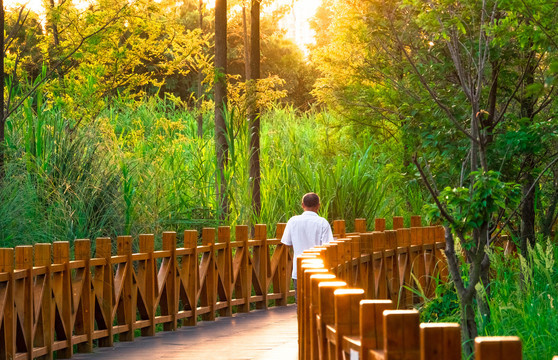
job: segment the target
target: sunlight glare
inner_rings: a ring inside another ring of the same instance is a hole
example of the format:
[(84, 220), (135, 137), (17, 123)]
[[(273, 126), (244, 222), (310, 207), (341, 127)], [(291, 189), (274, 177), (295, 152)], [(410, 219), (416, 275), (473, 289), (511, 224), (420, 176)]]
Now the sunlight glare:
[[(307, 45), (311, 44), (315, 44), (315, 32), (310, 28), (309, 21), (315, 14), (317, 9), (321, 4), (323, 0), (275, 0), (270, 7), (271, 11), (285, 5), (291, 6), (291, 10), (279, 23), (280, 28), (286, 31), (286, 36), (294, 41), (303, 52), (307, 53)], [(39, 14), (43, 14), (43, 9), (42, 0), (3, 0), (7, 8), (17, 8), (22, 5), (31, 10)], [(72, 0), (77, 8), (86, 8), (90, 1), (86, 0)], [(204, 0), (207, 10), (215, 8), (215, 0)], [(153, 0), (159, 2), (162, 0)]]
[(307, 45), (314, 44), (316, 43), (315, 36), (315, 31), (310, 27), (309, 20), (314, 17), (318, 8), (321, 4), (323, 0), (278, 0), (276, 1), (279, 5), (291, 5), (292, 7), (291, 12), (285, 16), (285, 18), (281, 20), (280, 27), (286, 30), (286, 36), (294, 41), (305, 54), (307, 54)]
[(29, 9), (36, 13), (42, 13), (43, 9), (42, 2), (42, 0), (31, 0), (27, 1), (23, 0), (4, 0), (4, 3), (7, 9), (15, 9), (20, 7), (21, 6), (25, 6), (26, 9)]
[[(4, 0), (4, 3), (7, 9), (17, 9), (24, 5), (26, 9), (28, 9), (40, 15), (44, 14), (43, 0)], [(91, 0), (73, 0), (72, 2), (78, 10), (83, 10), (87, 8), (91, 4)]]

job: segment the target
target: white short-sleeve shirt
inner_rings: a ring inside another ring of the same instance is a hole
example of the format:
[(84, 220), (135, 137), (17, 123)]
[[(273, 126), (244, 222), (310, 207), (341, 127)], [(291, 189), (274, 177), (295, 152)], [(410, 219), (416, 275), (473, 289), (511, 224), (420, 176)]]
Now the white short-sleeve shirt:
[(331, 228), (327, 220), (316, 213), (312, 211), (305, 211), (300, 215), (294, 216), (288, 220), (281, 241), (284, 245), (293, 246), (294, 255), (293, 264), (292, 278), (297, 280), (297, 258), (303, 251), (313, 247), (318, 246), (333, 240), (333, 236)]

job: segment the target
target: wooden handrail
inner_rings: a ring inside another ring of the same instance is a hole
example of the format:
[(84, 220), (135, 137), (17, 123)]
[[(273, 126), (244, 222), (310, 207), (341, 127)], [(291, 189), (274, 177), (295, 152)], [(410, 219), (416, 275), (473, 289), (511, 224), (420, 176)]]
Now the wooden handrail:
[(130, 236), (118, 236), (115, 243), (116, 254), (112, 254), (113, 244), (110, 238), (97, 238), (94, 243), (95, 253), (92, 257), (92, 241), (77, 239), (74, 243), (74, 260), (70, 258), (70, 242), (59, 242), (29, 246), (18, 246), (14, 249), (0, 249), (0, 359), (20, 360), (41, 357), (46, 359), (71, 357), (75, 348), (79, 352), (90, 352), (95, 343), (99, 346), (112, 346), (116, 334), (119, 341), (133, 341), (138, 329), (141, 336), (153, 336), (159, 325), (165, 330), (174, 330), (179, 326), (194, 326), (200, 317), (204, 320), (214, 320), (216, 316), (230, 316), (235, 311), (248, 312), (252, 307), (264, 309), (269, 305), (282, 306), (295, 294), (290, 288), (292, 253), (279, 241), (286, 225), (278, 223), (276, 238), (268, 239), (266, 225), (256, 225), (254, 239), (248, 239), (248, 226), (236, 226), (235, 241), (231, 242), (230, 227), (204, 228), (198, 244), (198, 231), (185, 230), (183, 244), (177, 244), (177, 233), (165, 231), (162, 235), (162, 249), (155, 249), (155, 235), (142, 233), (137, 240), (138, 253), (133, 253), (135, 239)]
[[(404, 359), (461, 360), (461, 333), (459, 324), (420, 324), (417, 310), (392, 310), (412, 306), (416, 300), (408, 289), (414, 285), (410, 279), (415, 279), (429, 297), (435, 289), (435, 278), (445, 281), (448, 272), (443, 262), (444, 232), (442, 227), (420, 227), (421, 217), (412, 217), (411, 223), (413, 227), (406, 229), (399, 227), (402, 223), (399, 219), (394, 220), (396, 230), (376, 231), (370, 233), (352, 234), (320, 247), (310, 249), (298, 260), (299, 280), (299, 359), (348, 359), (354, 352), (361, 359)], [(521, 359), (521, 343), (517, 337), (479, 338), (475, 342), (477, 359)], [(338, 222), (335, 229), (341, 234), (344, 230), (344, 223)], [(385, 221), (377, 219), (375, 226), (379, 229), (385, 226)]]
[[(141, 234), (138, 240), (139, 253), (132, 253), (134, 238), (120, 235), (116, 240), (116, 254), (112, 254), (113, 245), (110, 238), (97, 238), (94, 245), (95, 255), (91, 253), (92, 243), (88, 240), (75, 240), (74, 259), (70, 260), (70, 246), (68, 242), (0, 249), (0, 358), (18, 359), (48, 358), (70, 358), (75, 348), (78, 352), (90, 352), (95, 342), (99, 346), (112, 346), (116, 334), (119, 341), (133, 341), (137, 329), (142, 336), (153, 336), (158, 325), (169, 331), (180, 326), (195, 326), (199, 318), (212, 321), (217, 316), (230, 316), (233, 311), (248, 312), (252, 307), (265, 308), (271, 303), (277, 306), (286, 305), (288, 297), (295, 296), (289, 285), (292, 266), (299, 266), (298, 298), (299, 328), (300, 359), (342, 358), (352, 351), (359, 353), (361, 359), (388, 359), (391, 345), (404, 343), (413, 358), (417, 355), (417, 345), (424, 359), (460, 359), (460, 327), (456, 324), (418, 324), (415, 313), (401, 313), (392, 309), (412, 306), (419, 299), (409, 290), (417, 280), (429, 297), (435, 288), (435, 277), (445, 281), (447, 274), (443, 259), (444, 235), (442, 227), (421, 227), (421, 217), (411, 217), (411, 228), (403, 228), (402, 217), (393, 219), (394, 230), (386, 230), (386, 219), (375, 219), (375, 232), (366, 232), (366, 219), (356, 219), (354, 233), (346, 233), (344, 220), (335, 222), (336, 241), (308, 250), (293, 265), (290, 250), (279, 242), (286, 224), (277, 224), (276, 238), (268, 239), (266, 225), (256, 225), (254, 239), (248, 239), (248, 226), (236, 226), (234, 243), (228, 227), (203, 229), (198, 246), (198, 231), (185, 230), (183, 246), (177, 247), (177, 233), (163, 232), (162, 249), (156, 251), (154, 234)], [(520, 352), (517, 338), (478, 339), (476, 352), (492, 359), (496, 350)], [(408, 316), (412, 324), (399, 340), (389, 337), (398, 332), (389, 328), (402, 316)]]

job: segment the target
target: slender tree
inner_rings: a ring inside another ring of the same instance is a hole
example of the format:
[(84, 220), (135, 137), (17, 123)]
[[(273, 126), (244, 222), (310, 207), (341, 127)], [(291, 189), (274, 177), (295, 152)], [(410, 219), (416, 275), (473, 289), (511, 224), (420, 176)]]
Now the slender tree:
[(0, 0), (0, 48), (1, 52), (0, 57), (1, 57), (0, 62), (0, 79), (2, 86), (2, 90), (0, 96), (0, 107), (1, 105), (0, 114), (0, 180), (3, 179), (5, 172), (4, 164), (5, 160), (4, 145), (5, 147), (5, 121), (4, 98), (5, 77), (4, 72), (4, 53), (5, 55), (4, 46), (4, 32), (5, 16), (4, 9), (3, 0)]
[(228, 202), (226, 193), (227, 185), (225, 181), (224, 172), (228, 150), (227, 137), (227, 129), (225, 121), (225, 117), (227, 98), (226, 90), (227, 84), (226, 76), (227, 72), (227, 0), (216, 0), (215, 7), (215, 86), (214, 90), (215, 108), (215, 144), (217, 161), (216, 186), (217, 201), (220, 212), (220, 216), (223, 220), (228, 212)]
[(242, 9), (243, 11), (242, 15), (243, 29), (244, 51), (245, 78), (247, 82), (247, 79), (248, 81), (250, 70), (250, 55), (249, 57), (250, 50), (250, 46), (248, 33), (247, 26), (248, 23), (246, 13), (246, 7), (244, 3)]
[[(204, 75), (201, 67), (199, 67), (197, 77), (198, 75), (197, 92), (197, 106), (198, 110), (197, 119), (197, 133), (199, 138), (203, 138), (203, 116), (202, 109), (203, 85), (203, 81)], [(203, 9), (204, 7), (203, 0), (199, 0), (198, 6), (199, 18), (199, 27), (202, 34), (204, 33), (203, 25), (204, 13)]]
[(252, 200), (254, 215), (259, 216), (261, 209), (260, 182), (260, 120), (259, 111), (257, 103), (257, 82), (260, 77), (260, 0), (251, 0), (251, 9), (250, 64), (249, 81), (249, 105), (248, 109), (251, 134), (250, 157), (250, 177), (252, 180)]

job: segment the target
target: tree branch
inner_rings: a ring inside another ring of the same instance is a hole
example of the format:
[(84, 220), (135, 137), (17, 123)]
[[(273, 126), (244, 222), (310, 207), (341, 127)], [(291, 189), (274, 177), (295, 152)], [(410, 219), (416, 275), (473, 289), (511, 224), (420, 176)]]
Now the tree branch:
[(526, 199), (534, 189), (540, 179), (548, 169), (558, 162), (558, 154), (554, 154), (553, 156), (556, 156), (541, 172), (537, 177), (527, 192), (523, 196), (521, 201), (515, 209), (510, 215), (499, 230), (493, 235), (489, 241), (490, 242), (494, 241), (501, 233), (511, 220), (511, 219), (523, 205)]
[(52, 74), (58, 70), (60, 66), (74, 54), (79, 50), (86, 40), (92, 37), (105, 30), (110, 25), (120, 18), (117, 15), (125, 9), (129, 5), (125, 5), (118, 10), (113, 18), (108, 21), (101, 27), (95, 31), (83, 37), (73, 50), (69, 53), (46, 73), (44, 77), (39, 80), (20, 100), (12, 109), (8, 109), (4, 119), (8, 118), (12, 113), (22, 105), (24, 101), (40, 87)]
[(436, 93), (428, 84), (416, 66), (414, 62), (410, 57), (399, 37), (396, 30), (393, 25), (391, 18), (390, 20), (390, 27), (400, 49), (403, 53), (408, 62), (412, 67), (414, 72), (418, 77), (420, 82), (427, 91), (438, 106), (448, 115), (449, 119), (453, 122), (457, 129), (465, 135), (472, 141), (477, 142), (478, 144), (479, 140), (474, 138), (470, 133), (466, 131), (453, 114), (447, 106), (441, 102)]
[(428, 190), (434, 199), (443, 217), (451, 224), (455, 226), (456, 224), (455, 220), (449, 214), (445, 208), (441, 203), (438, 198), (439, 194), (433, 189), (428, 180), (427, 177), (419, 163), (417, 158), (417, 154), (415, 153), (412, 158), (413, 162), (417, 168)]

